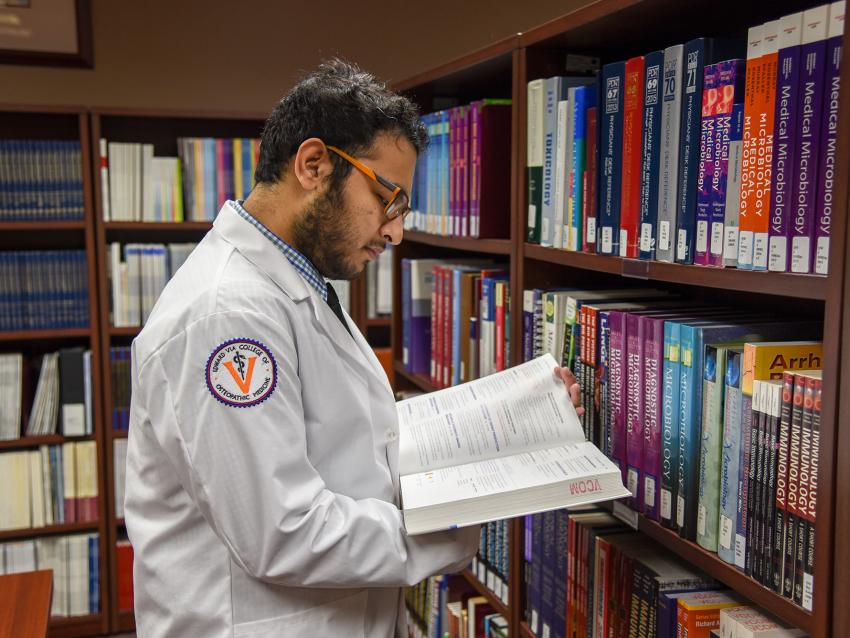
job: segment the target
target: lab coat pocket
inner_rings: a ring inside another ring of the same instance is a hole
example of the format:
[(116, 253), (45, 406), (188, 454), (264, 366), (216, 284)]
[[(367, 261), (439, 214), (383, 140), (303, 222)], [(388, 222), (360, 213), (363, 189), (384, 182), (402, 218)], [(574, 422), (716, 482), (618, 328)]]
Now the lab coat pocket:
[[(272, 618), (236, 624), (234, 628), (234, 638), (265, 638), (301, 635), (308, 635), (314, 638), (336, 638), (340, 636), (355, 638), (365, 638), (365, 617), (368, 595), (368, 590), (305, 610)], [(293, 633), (296, 629), (300, 633)]]

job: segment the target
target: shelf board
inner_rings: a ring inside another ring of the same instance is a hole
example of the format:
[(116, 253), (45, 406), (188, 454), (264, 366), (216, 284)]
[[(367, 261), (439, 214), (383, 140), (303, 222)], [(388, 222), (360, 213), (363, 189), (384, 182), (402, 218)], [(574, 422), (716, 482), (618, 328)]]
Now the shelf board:
[(109, 331), (110, 336), (116, 337), (119, 336), (124, 336), (135, 337), (140, 332), (141, 328), (140, 326), (118, 327), (110, 326)]
[(84, 231), (86, 226), (85, 220), (48, 220), (46, 221), (0, 221), (0, 234), (15, 232), (27, 233), (32, 232), (57, 231), (69, 231), (71, 230)]
[(184, 221), (186, 222), (104, 222), (106, 232), (115, 231), (184, 231), (188, 232), (207, 231), (212, 228), (212, 222)]
[(424, 375), (411, 373), (406, 370), (403, 363), (399, 361), (394, 361), (394, 370), (396, 374), (402, 377), (415, 385), (425, 392), (432, 392), (437, 390), (437, 388), (431, 384), (430, 379)]
[(80, 532), (99, 531), (99, 524), (96, 520), (92, 522), (70, 523), (66, 523), (35, 528), (29, 528), (0, 531), (0, 541), (63, 534), (68, 534)]
[[(715, 553), (707, 551), (695, 543), (683, 539), (677, 533), (642, 515), (638, 515), (638, 529), (685, 560), (736, 591), (757, 605), (810, 634), (816, 629), (813, 615), (782, 596), (765, 587), (731, 565), (721, 560)], [(613, 507), (608, 503), (602, 505), (610, 511)]]
[(389, 317), (379, 317), (375, 318), (366, 318), (365, 323), (366, 327), (383, 327), (387, 328), (391, 327), (392, 323), (392, 319)]
[(692, 265), (674, 264), (568, 251), (526, 243), (524, 249), (526, 258), (559, 265), (613, 274), (647, 281), (660, 281), (712, 288), (820, 300), (826, 300), (829, 280), (823, 276), (741, 270), (730, 268), (715, 268)]
[(487, 598), (488, 602), (492, 605), (494, 609), (506, 619), (510, 618), (507, 606), (491, 591), (482, 583), (478, 579), (469, 569), (464, 569), (462, 573), (465, 579), (483, 596)]
[(107, 222), (103, 224), (107, 241), (134, 242), (175, 242), (198, 241), (212, 228), (212, 222), (206, 222), (188, 221), (184, 222)]
[(108, 434), (108, 438), (112, 440), (119, 439), (123, 439), (128, 438), (128, 430), (124, 429), (114, 430), (111, 429), (107, 430)]
[(52, 638), (72, 638), (97, 635), (101, 635), (102, 631), (102, 617), (101, 614), (74, 617), (51, 617), (49, 621), (47, 637)]
[(418, 243), (438, 247), (462, 251), (506, 255), (511, 255), (511, 239), (480, 239), (460, 237), (450, 237), (415, 231), (405, 231), (403, 239), (407, 242)]
[(78, 442), (81, 441), (89, 441), (94, 440), (94, 436), (90, 435), (79, 437), (67, 437), (63, 435), (53, 434), (49, 435), (33, 436), (22, 437), (15, 439), (0, 441), (0, 450), (6, 450), (36, 447), (43, 445), (59, 444), (70, 441)]
[(536, 638), (535, 634), (531, 630), (527, 623), (523, 620), (520, 624), (520, 634), (521, 638)]
[(90, 328), (74, 328), (70, 329), (56, 329), (13, 331), (0, 331), (0, 342), (10, 342), (19, 341), (23, 342), (36, 341), (67, 340), (85, 338), (90, 336), (91, 332)]

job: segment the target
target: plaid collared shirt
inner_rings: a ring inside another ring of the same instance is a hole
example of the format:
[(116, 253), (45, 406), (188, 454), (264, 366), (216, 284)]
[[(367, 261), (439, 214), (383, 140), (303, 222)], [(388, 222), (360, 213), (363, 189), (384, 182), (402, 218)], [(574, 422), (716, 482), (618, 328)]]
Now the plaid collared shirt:
[(316, 268), (306, 257), (275, 234), (243, 208), (242, 201), (232, 200), (228, 202), (241, 217), (253, 225), (283, 253), (287, 259), (308, 284), (312, 286), (326, 303), (328, 295), (325, 280)]

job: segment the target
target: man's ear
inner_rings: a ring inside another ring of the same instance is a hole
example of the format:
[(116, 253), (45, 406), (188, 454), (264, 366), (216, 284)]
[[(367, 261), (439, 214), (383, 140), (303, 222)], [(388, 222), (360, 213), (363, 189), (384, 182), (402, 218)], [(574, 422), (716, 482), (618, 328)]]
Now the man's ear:
[(318, 138), (310, 138), (301, 143), (292, 161), (294, 175), (305, 191), (313, 191), (321, 187), (327, 177), (332, 173), (333, 168), (326, 145)]

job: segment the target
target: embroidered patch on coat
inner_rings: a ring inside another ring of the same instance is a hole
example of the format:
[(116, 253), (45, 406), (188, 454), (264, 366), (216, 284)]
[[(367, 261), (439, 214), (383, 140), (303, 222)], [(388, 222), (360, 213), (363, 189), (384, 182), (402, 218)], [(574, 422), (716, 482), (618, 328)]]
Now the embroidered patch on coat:
[(276, 387), (277, 377), (276, 361), (269, 348), (257, 340), (238, 338), (221, 343), (209, 356), (206, 366), (206, 382), (209, 390), (215, 399), (226, 405), (234, 407), (249, 407), (257, 405), (267, 399)]

